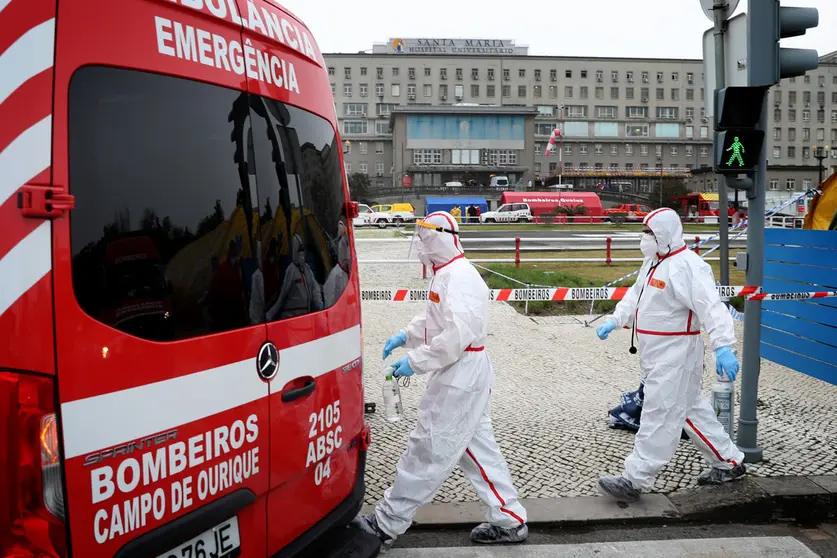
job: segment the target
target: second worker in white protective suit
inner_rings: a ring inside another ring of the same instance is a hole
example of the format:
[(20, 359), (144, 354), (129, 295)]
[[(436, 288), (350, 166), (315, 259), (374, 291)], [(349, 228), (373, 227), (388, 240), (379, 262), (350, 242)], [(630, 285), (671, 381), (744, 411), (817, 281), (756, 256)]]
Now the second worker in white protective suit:
[(631, 353), (637, 352), (633, 346), (633, 335), (638, 339), (641, 370), (646, 377), (640, 427), (635, 439), (634, 451), (626, 458), (622, 475), (601, 478), (598, 485), (603, 492), (621, 501), (635, 502), (643, 492), (651, 489), (659, 472), (675, 454), (683, 428), (712, 467), (698, 477), (699, 484), (719, 484), (742, 477), (745, 473), (744, 456), (719, 422), (709, 400), (701, 391), (704, 363), (704, 343), (701, 331), (707, 332), (716, 357), (716, 371), (734, 380), (740, 366), (731, 349), (735, 342), (732, 316), (718, 294), (711, 267), (685, 245), (680, 217), (674, 210), (663, 208), (649, 213), (644, 220), (644, 233), (641, 246), (645, 259), (636, 282), (616, 308), (613, 314), (596, 332), (602, 340), (616, 327), (633, 327)]
[(434, 270), (424, 311), (411, 320), (407, 328), (386, 341), (384, 359), (398, 346), (407, 346), (408, 355), (392, 365), (394, 376), (422, 375), (427, 378), (426, 389), (419, 405), (417, 425), (410, 435), (405, 452), (398, 461), (394, 484), (386, 490), (373, 515), (357, 517), (353, 524), (368, 533), (378, 536), (386, 548), (409, 528), (419, 507), (430, 502), (447, 477), (458, 464), (487, 508), (486, 522), (472, 529), (471, 540), (480, 543), (521, 542), (528, 536), (526, 511), (518, 500), (506, 463), (495, 440), (490, 413), (490, 396), (494, 378), (492, 365), (484, 346), (488, 336), (489, 290), (480, 275), (464, 256), (458, 236), (459, 228), (454, 218), (447, 212), (436, 212), (416, 224), (414, 246), (422, 263)]
[(266, 313), (266, 320), (271, 321), (279, 319), (286, 319), (318, 311), (323, 309), (323, 298), (322, 287), (317, 281), (312, 270), (305, 260), (306, 254), (302, 239), (299, 234), (294, 234), (291, 243), (293, 263), (287, 267), (277, 301)]
[(349, 245), (349, 238), (345, 224), (341, 221), (338, 226), (339, 231), (337, 243), (337, 265), (334, 266), (328, 276), (322, 288), (324, 305), (327, 308), (333, 306), (341, 295), (348, 283), (351, 266), (351, 253)]

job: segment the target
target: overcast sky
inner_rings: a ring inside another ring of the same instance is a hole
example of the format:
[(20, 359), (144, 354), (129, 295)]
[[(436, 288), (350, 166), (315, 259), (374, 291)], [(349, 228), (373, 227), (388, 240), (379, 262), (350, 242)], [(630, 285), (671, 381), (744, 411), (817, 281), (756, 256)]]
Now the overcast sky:
[[(289, 10), (301, 19), (313, 32), (323, 53), (354, 52), (371, 49), (373, 43), (381, 43), (390, 38), (456, 38), (511, 39), (520, 45), (529, 45), (529, 54), (567, 56), (702, 58), (701, 36), (712, 25), (701, 9), (700, 0), (582, 0), (578, 1), (544, 0), (421, 0), (415, 1), (381, 0), (327, 1), (328, 6), (311, 0), (278, 0)], [(802, 37), (784, 40), (782, 45), (817, 49), (821, 55), (837, 50), (837, 0), (783, 0), (781, 5), (817, 7), (819, 11), (819, 26)], [(741, 0), (738, 12), (746, 8), (747, 0)]]

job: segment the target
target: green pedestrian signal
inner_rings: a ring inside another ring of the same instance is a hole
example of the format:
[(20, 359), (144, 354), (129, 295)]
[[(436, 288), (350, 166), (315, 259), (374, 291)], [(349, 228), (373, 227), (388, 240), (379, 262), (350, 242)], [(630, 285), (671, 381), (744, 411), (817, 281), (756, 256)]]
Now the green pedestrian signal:
[(737, 160), (740, 168), (744, 166), (744, 161), (741, 154), (746, 151), (743, 145), (739, 140), (739, 137), (735, 135), (733, 144), (725, 150), (734, 152), (727, 162), (727, 166), (731, 166), (733, 162)]
[(739, 128), (717, 132), (715, 147), (714, 167), (715, 172), (723, 174), (732, 174), (752, 172), (758, 167), (764, 140), (764, 132), (760, 130)]

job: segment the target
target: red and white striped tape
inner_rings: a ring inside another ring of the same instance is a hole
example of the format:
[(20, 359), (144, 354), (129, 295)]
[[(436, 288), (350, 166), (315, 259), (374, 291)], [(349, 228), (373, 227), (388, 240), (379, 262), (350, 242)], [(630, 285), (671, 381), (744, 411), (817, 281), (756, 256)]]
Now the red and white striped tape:
[(759, 293), (753, 294), (747, 297), (749, 300), (764, 301), (762, 300), (773, 301), (786, 301), (827, 298), (837, 297), (837, 291), (822, 291), (818, 292), (808, 292), (786, 293)]
[[(490, 300), (497, 301), (589, 301), (622, 300), (630, 287), (618, 287), (578, 288), (558, 287), (554, 288), (490, 289)], [(740, 286), (717, 286), (719, 294), (724, 299), (741, 296), (751, 299), (760, 300), (798, 300), (806, 298), (822, 298), (828, 296), (837, 296), (837, 292), (815, 293), (799, 293), (767, 295), (763, 294), (760, 287)], [(399, 302), (428, 300), (428, 290), (412, 289), (363, 289), (361, 295), (363, 301), (394, 301)]]

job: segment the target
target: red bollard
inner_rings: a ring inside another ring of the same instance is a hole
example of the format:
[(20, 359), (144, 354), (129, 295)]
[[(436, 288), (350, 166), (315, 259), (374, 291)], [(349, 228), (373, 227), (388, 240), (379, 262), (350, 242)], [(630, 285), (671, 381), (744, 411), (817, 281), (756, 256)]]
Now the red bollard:
[(695, 239), (695, 243), (696, 245), (694, 250), (696, 254), (700, 255), (700, 244), (699, 246), (700, 241), (700, 237), (696, 235)]
[(520, 237), (516, 237), (515, 240), (515, 262), (516, 268), (520, 268)]
[(423, 279), (427, 279), (427, 269), (426, 265), (423, 264)]
[(611, 254), (612, 245), (612, 239), (611, 237), (607, 237), (606, 242), (606, 262), (609, 266), (612, 262), (612, 257), (611, 259), (612, 253)]

